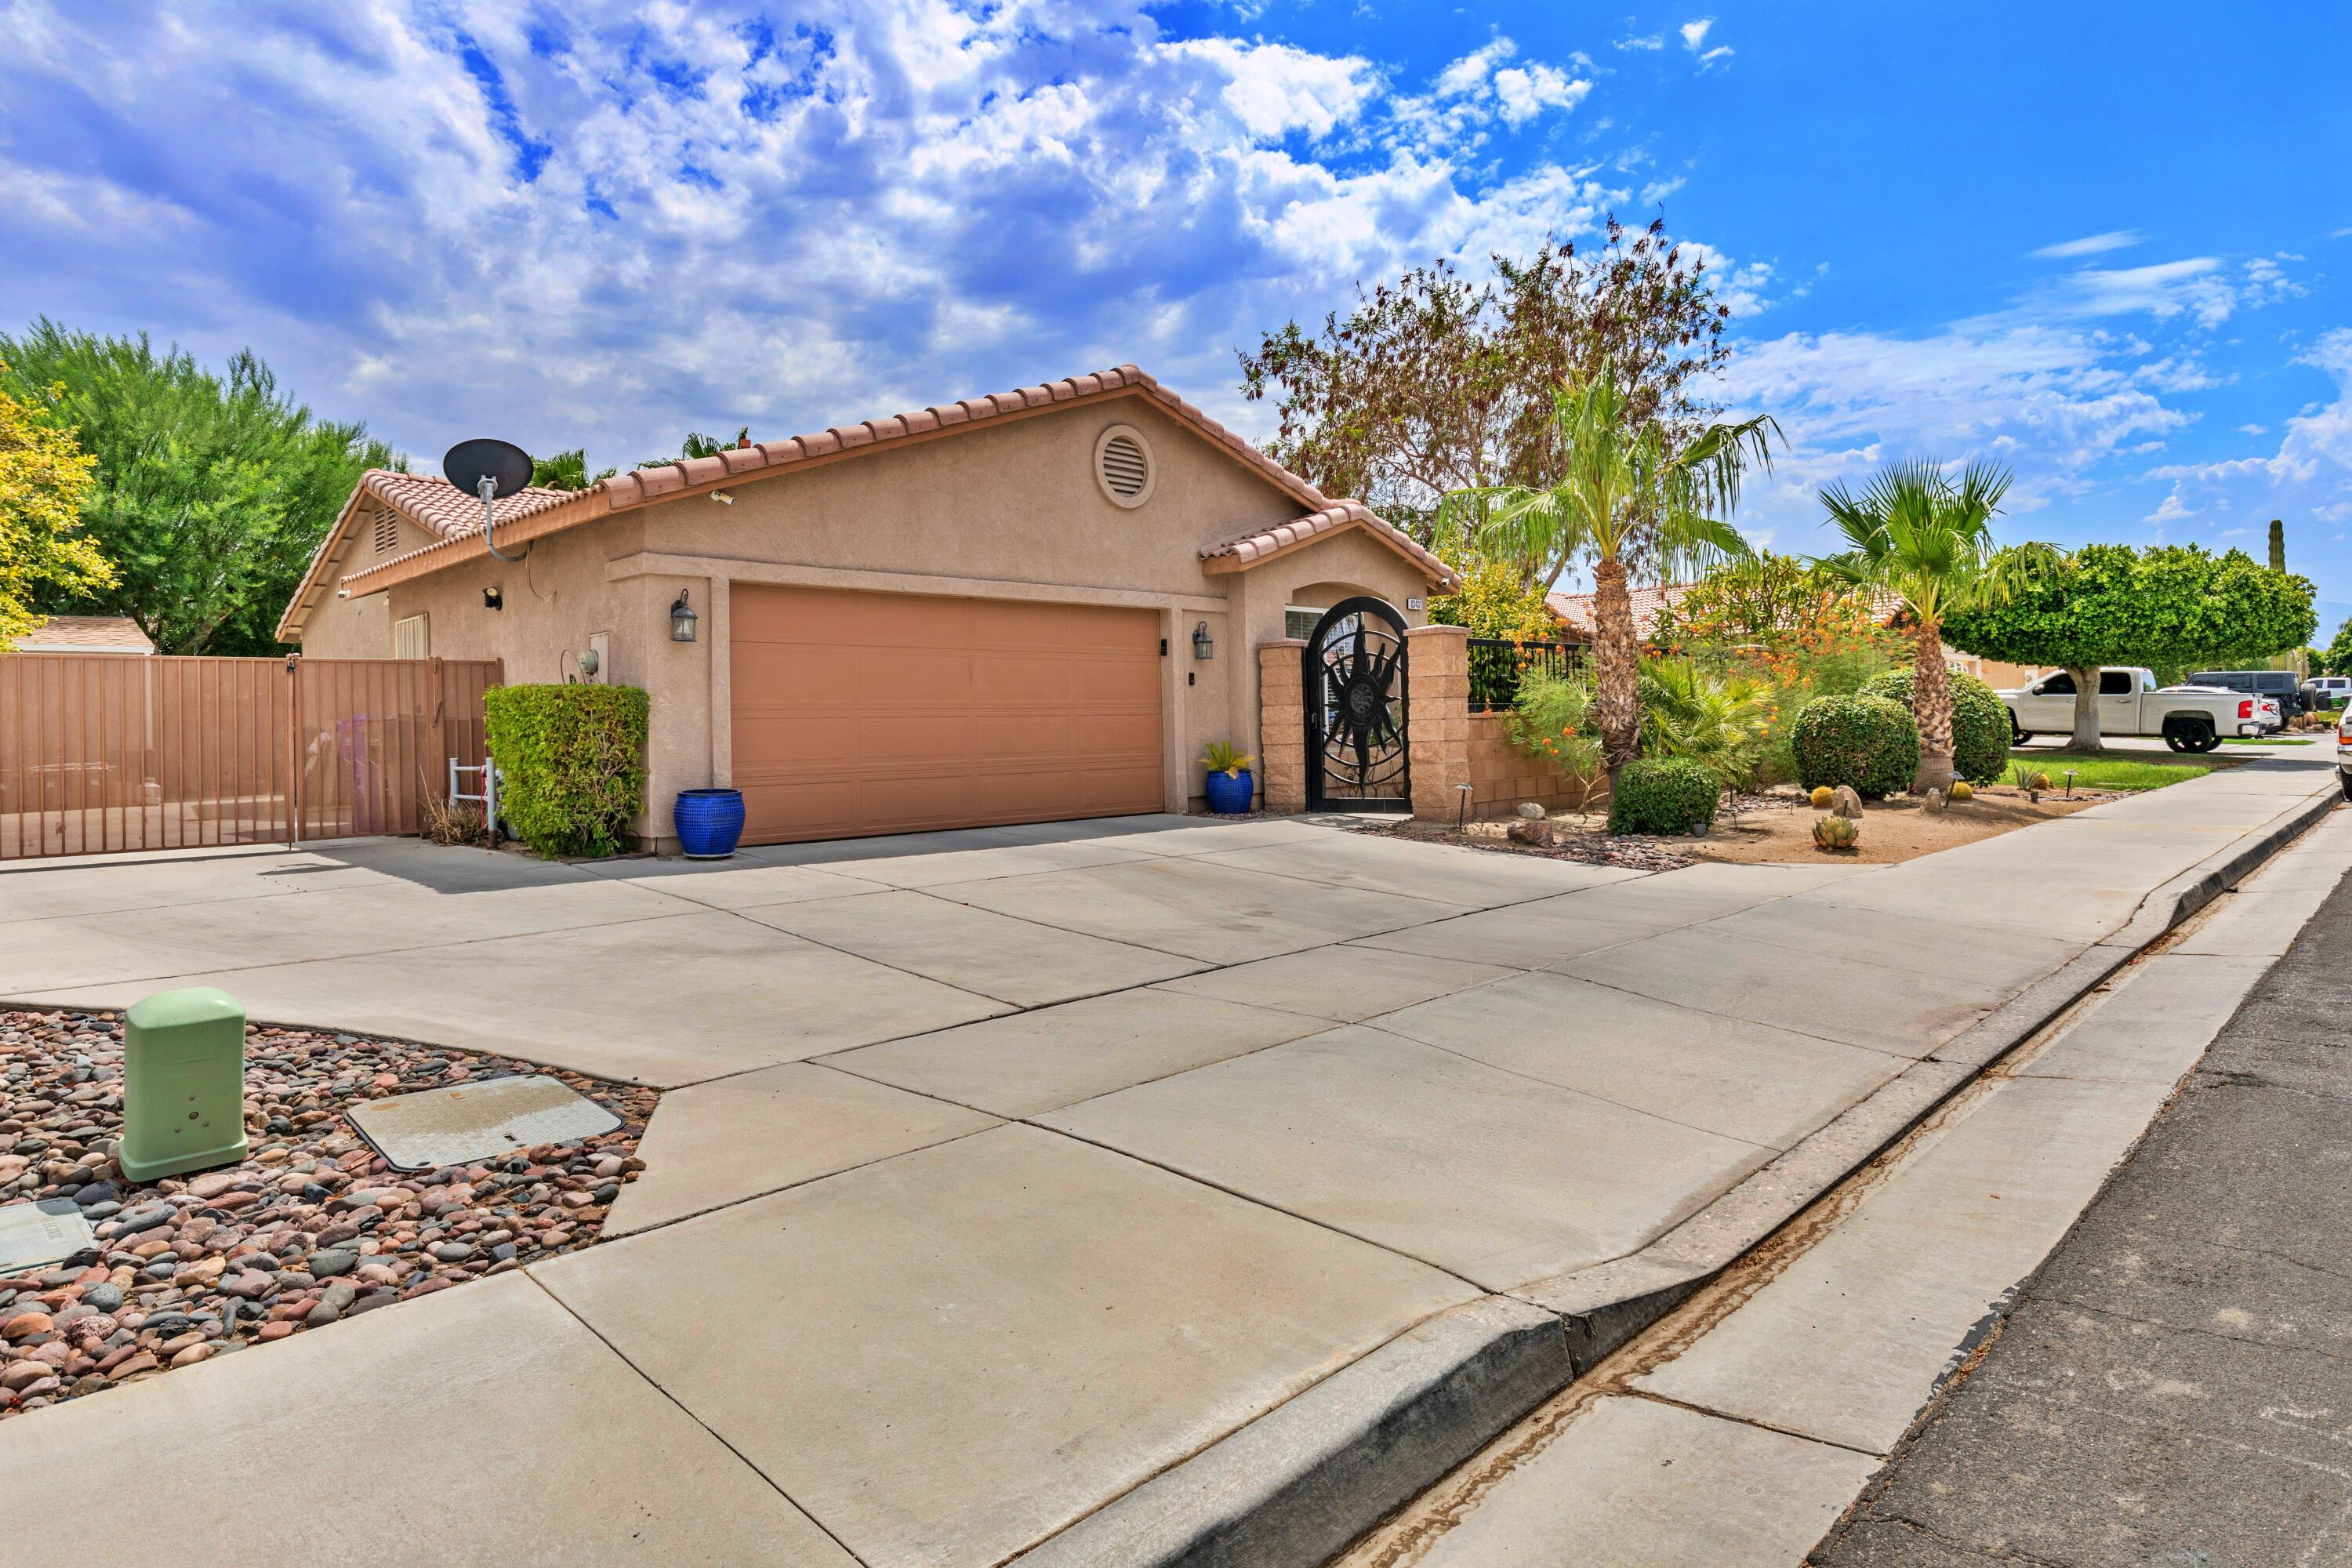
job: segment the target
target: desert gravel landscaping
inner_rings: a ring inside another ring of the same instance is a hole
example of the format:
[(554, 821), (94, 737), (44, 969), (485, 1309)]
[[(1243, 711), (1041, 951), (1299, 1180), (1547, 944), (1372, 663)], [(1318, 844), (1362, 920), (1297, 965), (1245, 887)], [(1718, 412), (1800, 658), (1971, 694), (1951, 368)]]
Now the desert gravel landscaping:
[(265, 1027), (248, 1028), (246, 1112), (252, 1153), (244, 1163), (137, 1186), (122, 1180), (112, 1155), (121, 1123), (122, 1025), (115, 1013), (0, 1012), (0, 1192), (7, 1202), (70, 1198), (95, 1226), (98, 1247), (58, 1266), (0, 1279), (0, 1419), (296, 1334), (593, 1243), (618, 1191), (644, 1168), (635, 1146), (659, 1094), (563, 1072), (555, 1076), (623, 1119), (619, 1130), (573, 1145), (535, 1147), (493, 1161), (412, 1174), (395, 1173), (339, 1112), (353, 1102), (543, 1069), (503, 1058), (343, 1034)]

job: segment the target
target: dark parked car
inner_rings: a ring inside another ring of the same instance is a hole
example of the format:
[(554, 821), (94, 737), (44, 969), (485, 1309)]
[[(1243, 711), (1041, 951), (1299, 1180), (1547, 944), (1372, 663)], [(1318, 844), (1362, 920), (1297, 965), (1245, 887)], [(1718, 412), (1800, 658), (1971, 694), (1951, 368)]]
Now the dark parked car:
[(2300, 679), (2293, 670), (2266, 670), (2204, 671), (2189, 676), (2186, 684), (2220, 687), (2277, 700), (2283, 717), (2310, 710), (2310, 700), (2300, 689)]

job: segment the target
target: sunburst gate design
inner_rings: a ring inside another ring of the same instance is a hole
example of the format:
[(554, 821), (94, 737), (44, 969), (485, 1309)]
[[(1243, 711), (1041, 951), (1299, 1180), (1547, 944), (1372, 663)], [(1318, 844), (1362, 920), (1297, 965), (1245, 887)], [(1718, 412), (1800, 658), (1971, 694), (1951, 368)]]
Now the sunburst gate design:
[(1323, 614), (1308, 641), (1306, 663), (1309, 808), (1409, 809), (1404, 622), (1395, 610), (1377, 598), (1360, 597), (1344, 601)]

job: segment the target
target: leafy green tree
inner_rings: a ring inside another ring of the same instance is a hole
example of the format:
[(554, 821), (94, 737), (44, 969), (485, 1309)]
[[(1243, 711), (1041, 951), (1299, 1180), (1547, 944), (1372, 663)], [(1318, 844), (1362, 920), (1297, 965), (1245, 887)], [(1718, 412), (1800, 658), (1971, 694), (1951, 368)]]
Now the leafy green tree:
[(2352, 674), (2352, 617), (2348, 617), (2339, 628), (2325, 651), (2325, 668), (2328, 673), (2340, 675)]
[(2256, 664), (2306, 642), (2315, 627), (2309, 581), (2260, 564), (2240, 550), (2215, 556), (2194, 545), (2132, 546), (2094, 543), (2062, 555), (2043, 545), (2034, 564), (2015, 574), (2016, 591), (2005, 603), (1981, 605), (1949, 617), (1946, 633), (1955, 646), (1981, 657), (2068, 668), (2076, 689), (2072, 747), (2100, 749), (2096, 674), (2102, 665), (2147, 666), (2168, 675), (2189, 668)]
[(81, 524), (89, 539), (115, 568), (111, 581), (56, 584), (40, 592), (37, 606), (47, 612), (127, 616), (168, 654), (252, 655), (275, 651), (274, 624), (363, 470), (396, 463), (391, 450), (354, 423), (323, 422), (279, 391), (269, 369), (248, 351), (238, 352), (217, 375), (175, 348), (158, 354), (145, 334), (127, 339), (71, 331), (42, 317), (18, 340), (0, 335), (0, 354), (17, 389), (52, 387), (51, 416), (76, 428), (81, 446), (96, 459), (95, 481), (81, 501)]
[(531, 485), (570, 490), (582, 490), (601, 480), (614, 476), (617, 470), (609, 467), (592, 477), (588, 473), (583, 447), (533, 459)]
[(81, 535), (81, 507), (90, 486), (94, 460), (77, 447), (73, 431), (54, 425), (42, 403), (21, 401), (0, 389), (0, 652), (47, 618), (34, 608), (35, 600), (51, 595), (103, 591), (112, 581), (112, 569), (92, 542)]
[[(1545, 485), (1560, 462), (1552, 395), (1562, 383), (1587, 383), (1607, 366), (1634, 422), (1664, 421), (1676, 447), (1693, 438), (1711, 409), (1697, 395), (1729, 353), (1721, 339), (1729, 310), (1717, 300), (1704, 258), (1670, 242), (1661, 222), (1633, 231), (1610, 218), (1603, 244), (1580, 253), (1570, 242), (1547, 241), (1528, 258), (1494, 257), (1495, 279), (1474, 284), (1444, 260), (1359, 292), (1353, 311), (1328, 315), (1318, 332), (1289, 321), (1240, 356), (1244, 396), (1273, 399), (1280, 423), (1271, 453), (1330, 496), (1360, 496), (1388, 520), (1432, 543), (1442, 498), (1456, 491)], [(1512, 557), (1524, 586), (1550, 588), (1570, 563), (1567, 555)]]
[(1589, 380), (1560, 384), (1553, 393), (1551, 456), (1542, 483), (1463, 489), (1447, 494), (1439, 513), (1439, 537), (1467, 539), (1476, 550), (1509, 560), (1589, 561), (1595, 581), (1592, 711), (1612, 773), (1635, 753), (1640, 736), (1639, 645), (1633, 621), (1627, 578), (1633, 572), (1671, 580), (1748, 552), (1738, 531), (1716, 514), (1736, 510), (1742, 478), (1751, 461), (1769, 469), (1769, 439), (1779, 429), (1768, 416), (1707, 426), (1684, 443), (1660, 416), (1643, 416), (1611, 361), (1604, 359)]
[(1942, 787), (1954, 773), (1952, 700), (1941, 631), (1949, 616), (2007, 602), (2022, 570), (2038, 558), (2032, 551), (2003, 552), (1995, 548), (1990, 524), (2011, 480), (2005, 469), (1971, 463), (1955, 484), (1937, 463), (1920, 460), (1889, 466), (1856, 497), (1839, 482), (1822, 489), (1820, 499), (1849, 549), (1821, 563), (1856, 585), (1898, 595), (1910, 617), (1914, 656), (1912, 708), (1920, 735), (1917, 787)]
[(1562, 632), (1559, 618), (1550, 608), (1542, 590), (1526, 588), (1517, 571), (1507, 563), (1458, 552), (1447, 562), (1462, 574), (1463, 585), (1457, 594), (1432, 598), (1427, 608), (1431, 623), (1465, 626), (1473, 637), (1533, 641), (1559, 639)]

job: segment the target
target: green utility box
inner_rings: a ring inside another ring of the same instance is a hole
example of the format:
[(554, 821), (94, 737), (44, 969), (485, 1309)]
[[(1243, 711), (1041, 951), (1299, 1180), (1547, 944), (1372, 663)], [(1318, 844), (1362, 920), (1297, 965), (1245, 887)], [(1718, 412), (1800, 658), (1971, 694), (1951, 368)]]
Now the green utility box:
[(117, 1156), (124, 1177), (136, 1183), (242, 1161), (248, 1151), (243, 1113), (245, 1011), (234, 998), (215, 987), (196, 987), (153, 994), (133, 1005), (126, 1014), (123, 1132)]

